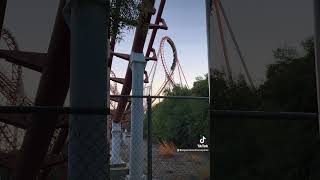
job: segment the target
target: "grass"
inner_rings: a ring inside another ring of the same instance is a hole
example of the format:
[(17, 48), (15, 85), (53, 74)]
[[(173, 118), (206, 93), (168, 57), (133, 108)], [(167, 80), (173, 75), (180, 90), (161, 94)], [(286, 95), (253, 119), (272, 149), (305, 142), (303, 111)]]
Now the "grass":
[(159, 150), (159, 154), (164, 157), (168, 158), (172, 157), (176, 155), (176, 150), (177, 152), (175, 144), (171, 142), (163, 141), (164, 142), (160, 143)]

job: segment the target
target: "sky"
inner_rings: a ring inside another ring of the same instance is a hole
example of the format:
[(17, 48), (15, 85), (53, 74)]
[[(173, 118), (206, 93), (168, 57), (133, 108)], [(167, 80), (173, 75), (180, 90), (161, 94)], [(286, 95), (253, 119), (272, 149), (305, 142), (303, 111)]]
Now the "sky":
[[(271, 0), (267, 1), (263, 0), (222, 0), (232, 27), (235, 33), (254, 81), (260, 84), (264, 79), (266, 65), (274, 62), (272, 55), (272, 50), (278, 47), (289, 46), (297, 46), (300, 41), (312, 35), (313, 29), (313, 15), (312, 0)], [(168, 31), (159, 30), (153, 47), (158, 51), (161, 38), (168, 35), (174, 42), (176, 46), (179, 60), (188, 83), (190, 87), (197, 76), (202, 76), (208, 72), (207, 61), (206, 16), (205, 18), (205, 0), (167, 0), (163, 14), (163, 18), (165, 19), (168, 26)], [(11, 30), (17, 41), (21, 50), (40, 52), (46, 52), (47, 50), (58, 4), (56, 0), (30, 0), (26, 1), (14, 0), (10, 0), (8, 3), (4, 26)], [(29, 70), (24, 69), (24, 81), (26, 94), (33, 99), (35, 96), (40, 76), (40, 74)], [(226, 33), (227, 43), (234, 76), (243, 70), (239, 63), (240, 59), (236, 55), (235, 50), (230, 40), (230, 36)], [(116, 47), (116, 52), (130, 53), (131, 49), (134, 30), (124, 33), (125, 37)], [(221, 52), (221, 44), (217, 30), (214, 34), (217, 36), (214, 49), (215, 62), (217, 69), (224, 65), (224, 59)], [(125, 61), (115, 58), (112, 69), (116, 73), (117, 77), (123, 77), (128, 64)], [(155, 80), (155, 86), (159, 86), (164, 79), (164, 75), (160, 60), (159, 60)], [(172, 53), (168, 45), (165, 45), (165, 57), (170, 67)], [(156, 9), (158, 8), (159, 0), (156, 0)], [(147, 70), (150, 69), (151, 63), (147, 64)], [(175, 78), (178, 78), (177, 73), (175, 73)], [(149, 35), (146, 42), (149, 43)]]
[[(313, 7), (312, 0), (267, 0), (243, 0), (239, 1), (233, 0), (221, 0), (236, 37), (253, 80), (257, 84), (262, 83), (265, 79), (265, 75), (266, 65), (274, 62), (272, 50), (281, 47), (295, 47), (299, 46), (300, 42), (313, 35)], [(240, 65), (240, 60), (235, 51), (235, 49), (230, 39), (230, 35), (226, 34), (226, 37), (230, 55), (230, 59), (233, 72), (234, 75), (239, 72), (243, 73), (243, 69)], [(221, 43), (217, 29), (215, 35), (217, 36), (214, 49), (213, 49), (216, 60), (216, 66), (220, 67), (225, 64), (222, 52)]]

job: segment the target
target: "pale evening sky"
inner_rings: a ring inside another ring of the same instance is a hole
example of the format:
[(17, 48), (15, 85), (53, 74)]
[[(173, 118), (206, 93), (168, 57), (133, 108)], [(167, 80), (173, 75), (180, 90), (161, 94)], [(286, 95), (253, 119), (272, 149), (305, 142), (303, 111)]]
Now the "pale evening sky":
[[(222, 0), (228, 15), (228, 16), (248, 65), (250, 72), (252, 72), (254, 81), (260, 83), (264, 78), (265, 65), (273, 62), (272, 53), (272, 49), (286, 45), (295, 45), (302, 40), (312, 35), (313, 30), (312, 7), (312, 0), (271, 0), (267, 1), (263, 0)], [(205, 8), (205, 0), (167, 0), (163, 16), (167, 23), (169, 28), (167, 31), (159, 30), (155, 41), (154, 48), (158, 51), (160, 39), (164, 36), (170, 36), (176, 45), (180, 61), (188, 82), (190, 86), (197, 76), (205, 75), (208, 71), (207, 64), (207, 50)], [(41, 52), (46, 52), (48, 45), (58, 3), (58, 0), (31, 0), (27, 1), (9, 0), (4, 25), (12, 31), (18, 42), (21, 50)], [(27, 95), (32, 98), (35, 96), (40, 74), (28, 70), (24, 70), (24, 82)], [(134, 31), (126, 33), (125, 39), (116, 47), (116, 51), (120, 52), (129, 53), (132, 45), (132, 37)], [(227, 37), (228, 45), (231, 57), (232, 66), (235, 74), (242, 70), (239, 64), (239, 58), (234, 55), (234, 48), (230, 42), (230, 38)], [(127, 63), (115, 58), (112, 69), (116, 72), (118, 77), (124, 77), (124, 73), (127, 67)], [(216, 43), (216, 48), (214, 48), (217, 65), (219, 67), (224, 64), (219, 43)], [(157, 82), (161, 82), (165, 76), (161, 71), (162, 66), (158, 66)], [(170, 57), (171, 52), (166, 48), (168, 55)], [(220, 42), (216, 31), (217, 42)], [(156, 0), (157, 7), (160, 1)]]

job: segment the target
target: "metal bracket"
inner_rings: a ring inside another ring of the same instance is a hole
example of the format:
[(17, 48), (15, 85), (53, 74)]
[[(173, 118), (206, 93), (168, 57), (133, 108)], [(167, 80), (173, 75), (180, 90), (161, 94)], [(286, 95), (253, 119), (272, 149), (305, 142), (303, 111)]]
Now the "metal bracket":
[(156, 52), (154, 48), (151, 49), (152, 55), (152, 57), (146, 57), (145, 60), (148, 61), (150, 60), (157, 61), (157, 59)]
[(164, 19), (161, 18), (160, 22), (158, 23), (160, 24), (149, 24), (149, 29), (159, 29), (168, 30), (168, 27)]

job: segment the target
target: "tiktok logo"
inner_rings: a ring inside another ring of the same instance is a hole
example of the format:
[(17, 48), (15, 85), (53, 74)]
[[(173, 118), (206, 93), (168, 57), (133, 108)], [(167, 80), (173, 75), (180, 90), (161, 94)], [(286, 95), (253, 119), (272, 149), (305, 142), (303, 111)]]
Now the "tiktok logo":
[(206, 138), (204, 137), (206, 136), (202, 136), (201, 140), (200, 138), (200, 143), (203, 144), (204, 144)]
[(209, 145), (205, 144), (206, 137), (204, 136), (203, 135), (201, 139), (200, 137), (200, 144), (197, 144), (198, 148), (208, 148), (208, 146)]

